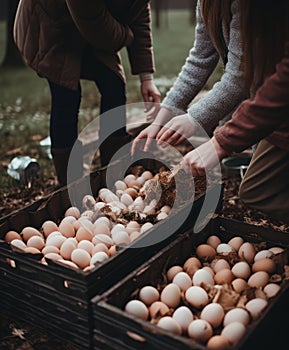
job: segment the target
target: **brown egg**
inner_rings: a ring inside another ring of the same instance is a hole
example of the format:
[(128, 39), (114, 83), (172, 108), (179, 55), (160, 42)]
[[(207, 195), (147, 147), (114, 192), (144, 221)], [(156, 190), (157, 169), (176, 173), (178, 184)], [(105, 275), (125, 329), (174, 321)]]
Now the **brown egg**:
[(113, 256), (117, 253), (117, 249), (116, 245), (112, 245), (109, 249), (109, 256)]
[(47, 238), (52, 232), (57, 231), (58, 231), (58, 227), (55, 222), (52, 221), (52, 220), (49, 220), (45, 221), (42, 225), (42, 230), (44, 234), (45, 237)]
[(215, 250), (217, 247), (221, 242), (220, 238), (219, 237), (215, 235), (210, 235), (212, 236), (209, 236), (206, 243), (213, 247)]
[(269, 275), (267, 272), (263, 271), (258, 271), (251, 275), (248, 281), (248, 285), (251, 287), (259, 288), (260, 287), (264, 287), (269, 281)]
[(177, 273), (184, 271), (182, 270), (184, 269), (180, 266), (179, 266), (175, 265), (177, 266), (172, 266), (167, 272), (167, 278), (169, 282), (171, 282)]
[(152, 303), (149, 309), (150, 317), (153, 319), (157, 318), (160, 316), (162, 317), (168, 314), (169, 314), (169, 307), (164, 303), (160, 301), (156, 301)]
[(137, 198), (138, 194), (138, 191), (134, 188), (129, 188), (125, 190), (124, 193), (129, 194), (132, 198), (133, 199)]
[(240, 293), (245, 290), (248, 286), (247, 282), (243, 279), (241, 278), (238, 278), (234, 279), (231, 283), (233, 287), (234, 290), (238, 293)]
[(69, 237), (73, 237), (75, 236), (75, 232), (73, 224), (67, 221), (61, 221), (60, 226), (59, 224), (59, 229), (58, 229), (64, 237), (69, 238)]
[(221, 270), (226, 269), (230, 269), (230, 265), (227, 260), (223, 259), (216, 259), (212, 261), (211, 265), (215, 273), (216, 273)]
[(241, 237), (238, 236), (234, 237), (230, 240), (229, 240), (228, 244), (236, 250), (234, 251), (238, 251), (241, 246), (244, 242), (244, 239)]
[(185, 262), (183, 266), (184, 270), (186, 270), (189, 266), (194, 265), (198, 268), (198, 269), (202, 267), (202, 265), (200, 261), (200, 260), (195, 257), (191, 257), (189, 258), (185, 261)]
[(233, 281), (234, 277), (234, 276), (231, 270), (227, 269), (224, 269), (217, 272), (214, 277), (214, 280), (216, 284), (229, 284)]
[(264, 271), (270, 274), (274, 273), (276, 269), (276, 265), (274, 261), (272, 259), (268, 258), (264, 258), (264, 259), (257, 260), (252, 266), (252, 270), (253, 272)]
[(201, 259), (205, 259), (212, 260), (216, 255), (216, 251), (214, 248), (207, 244), (201, 244), (197, 247), (196, 252), (197, 256)]
[(16, 232), (16, 231), (10, 230), (12, 231), (8, 231), (5, 236), (5, 241), (9, 243), (13, 240), (15, 239), (22, 240), (22, 238), (19, 233)]
[(127, 183), (128, 188), (135, 188), (136, 190), (140, 188), (141, 186), (142, 188), (142, 184), (140, 183), (136, 180), (132, 180)]
[(28, 226), (22, 229), (24, 230), (21, 231), (21, 235), (22, 235), (24, 241), (27, 242), (29, 238), (33, 236), (37, 236), (42, 237), (42, 234), (36, 229), (32, 227)]
[(60, 251), (60, 255), (66, 260), (70, 260), (72, 251), (75, 249), (76, 249), (76, 247), (73, 242), (66, 240), (61, 246)]
[(207, 347), (209, 350), (228, 350), (232, 348), (230, 341), (225, 337), (221, 335), (216, 335), (212, 337), (208, 340)]

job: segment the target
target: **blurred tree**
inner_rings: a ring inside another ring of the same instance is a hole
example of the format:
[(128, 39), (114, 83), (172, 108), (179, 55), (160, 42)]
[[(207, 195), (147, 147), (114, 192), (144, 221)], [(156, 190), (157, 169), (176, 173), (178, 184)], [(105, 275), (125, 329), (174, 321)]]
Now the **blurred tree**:
[(14, 42), (13, 35), (13, 28), (15, 16), (19, 0), (0, 0), (1, 4), (1, 8), (6, 9), (6, 13), (3, 17), (6, 23), (6, 30), (5, 39), (6, 47), (3, 60), (1, 65), (2, 67), (11, 66), (23, 66), (24, 63), (20, 54)]
[(197, 24), (196, 23), (196, 10), (197, 0), (189, 0), (190, 12), (191, 10), (190, 23), (193, 25)]
[(156, 28), (160, 28), (161, 26), (161, 16), (164, 11), (165, 19), (165, 23), (167, 27), (168, 25), (168, 0), (154, 0), (155, 18), (155, 24)]

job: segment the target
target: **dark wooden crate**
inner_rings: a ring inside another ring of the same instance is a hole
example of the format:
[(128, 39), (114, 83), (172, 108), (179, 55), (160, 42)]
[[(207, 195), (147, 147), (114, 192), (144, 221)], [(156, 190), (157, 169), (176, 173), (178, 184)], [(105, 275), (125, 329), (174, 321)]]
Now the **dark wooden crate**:
[[(178, 349), (205, 349), (206, 347), (195, 342), (186, 337), (171, 334), (150, 323), (136, 318), (123, 311), (125, 305), (136, 292), (140, 288), (146, 285), (156, 285), (163, 282), (162, 273), (169, 266), (181, 264), (194, 253), (196, 246), (205, 242), (208, 236), (212, 234), (220, 234), (225, 242), (236, 235), (243, 237), (248, 242), (267, 242), (268, 247), (277, 245), (286, 248), (288, 265), (288, 257), (289, 237), (283, 233), (218, 217), (212, 220), (203, 231), (197, 234), (190, 230), (178, 236), (175, 241), (170, 244), (103, 294), (92, 299), (92, 306), (94, 322), (94, 349), (112, 350), (121, 349), (133, 350), (140, 349), (156, 350), (161, 349), (171, 350)], [(245, 336), (235, 349), (243, 350), (252, 349), (287, 349), (289, 345), (288, 335), (289, 309), (289, 280), (282, 282), (282, 289), (277, 296), (269, 301), (268, 305), (258, 320), (253, 321), (248, 327)], [(141, 337), (144, 341), (136, 340), (134, 336)]]
[[(92, 273), (73, 270), (52, 261), (47, 266), (38, 262), (39, 257), (11, 250), (10, 246), (3, 240), (5, 233), (9, 230), (21, 231), (26, 225), (40, 228), (43, 222), (48, 219), (58, 221), (62, 218), (67, 208), (71, 206), (71, 197), (76, 201), (72, 204), (80, 206), (79, 199), (89, 192), (90, 186), (95, 196), (99, 189), (106, 186), (106, 167), (90, 175), (90, 181), (80, 180), (47, 196), (39, 205), (35, 204), (32, 211), (25, 208), (7, 217), (0, 225), (0, 297), (4, 312), (11, 316), (41, 327), (47, 331), (72, 342), (82, 349), (88, 349), (92, 343), (92, 317), (90, 299), (101, 294), (174, 239), (174, 234), (165, 238), (156, 244), (150, 245), (151, 236), (167, 230), (178, 230), (178, 217), (182, 215), (184, 210), (189, 212), (189, 216), (182, 226), (193, 225), (202, 207), (205, 196), (201, 195), (195, 199), (193, 206), (189, 205), (178, 209), (172, 216), (156, 225), (128, 247), (121, 249), (117, 254), (101, 264)], [(151, 159), (145, 159), (135, 163), (156, 173), (162, 164)], [(112, 175), (115, 181), (120, 178), (119, 161), (112, 165)], [(140, 242), (144, 242), (140, 245), (148, 247), (142, 248), (134, 246)], [(214, 186), (208, 193), (214, 193)]]

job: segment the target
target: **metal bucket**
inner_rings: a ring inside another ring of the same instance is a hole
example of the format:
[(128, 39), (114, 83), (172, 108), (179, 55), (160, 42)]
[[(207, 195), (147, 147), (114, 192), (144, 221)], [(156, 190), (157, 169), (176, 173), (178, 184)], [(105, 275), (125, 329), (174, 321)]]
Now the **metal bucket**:
[(251, 156), (247, 155), (239, 155), (237, 156), (233, 156), (225, 158), (222, 161), (222, 168), (224, 172), (224, 173), (228, 178), (231, 177), (240, 177), (242, 180), (249, 165), (251, 160)]
[(7, 173), (13, 178), (21, 182), (26, 186), (31, 186), (31, 184), (36, 177), (39, 173), (40, 169), (40, 167), (36, 160), (37, 159), (31, 158), (28, 156), (19, 156), (12, 159), (8, 166)]

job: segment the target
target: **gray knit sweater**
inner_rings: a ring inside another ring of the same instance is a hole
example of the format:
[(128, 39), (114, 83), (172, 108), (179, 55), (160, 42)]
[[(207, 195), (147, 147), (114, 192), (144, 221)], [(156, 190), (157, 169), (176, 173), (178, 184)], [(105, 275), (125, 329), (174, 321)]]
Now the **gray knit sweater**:
[(195, 39), (194, 44), (177, 79), (163, 101), (162, 106), (171, 110), (174, 115), (180, 114), (179, 110), (183, 111), (187, 111), (192, 122), (195, 120), (208, 132), (212, 131), (218, 124), (219, 121), (226, 117), (228, 118), (243, 99), (243, 73), (240, 68), (242, 52), (239, 9), (239, 0), (233, 0), (231, 5), (232, 17), (230, 25), (230, 33), (223, 25), (223, 34), (228, 50), (228, 56), (227, 63), (224, 68), (224, 73), (219, 81), (215, 83), (211, 90), (204, 95), (199, 101), (193, 104), (188, 108), (189, 104), (204, 86), (207, 80), (215, 68), (220, 58), (220, 54), (214, 46), (207, 32), (202, 19), (200, 4), (199, 0), (197, 6), (197, 23), (195, 31)]

